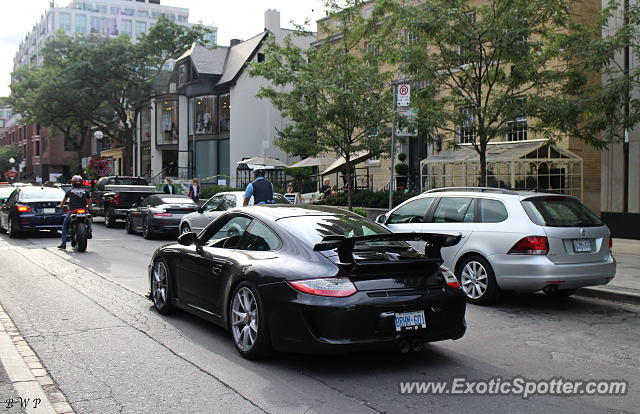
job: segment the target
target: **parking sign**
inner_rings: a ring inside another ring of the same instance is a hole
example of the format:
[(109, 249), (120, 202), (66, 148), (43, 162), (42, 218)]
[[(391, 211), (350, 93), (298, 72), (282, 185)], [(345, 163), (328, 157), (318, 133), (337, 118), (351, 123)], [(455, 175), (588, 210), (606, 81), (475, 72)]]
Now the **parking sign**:
[(410, 93), (411, 89), (409, 84), (400, 84), (402, 85), (398, 85), (397, 96), (397, 106), (401, 107), (402, 106), (409, 106), (410, 104)]

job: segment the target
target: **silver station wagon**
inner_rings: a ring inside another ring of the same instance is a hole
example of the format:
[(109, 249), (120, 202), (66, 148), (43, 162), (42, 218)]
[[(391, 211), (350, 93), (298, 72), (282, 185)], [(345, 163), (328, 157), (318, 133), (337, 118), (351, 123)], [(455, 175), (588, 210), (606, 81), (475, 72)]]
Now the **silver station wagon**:
[[(611, 253), (612, 243), (608, 227), (574, 196), (533, 192), (519, 192), (494, 188), (445, 188), (428, 191), (405, 202), (375, 220), (395, 232), (419, 232), (460, 233), (463, 239), (457, 245), (441, 249), (444, 265), (454, 273), (471, 303), (486, 304), (494, 302), (503, 291), (531, 292), (541, 290), (550, 295), (569, 296), (581, 287), (606, 284), (615, 276), (616, 263)], [(424, 250), (424, 242), (411, 242), (416, 248)]]

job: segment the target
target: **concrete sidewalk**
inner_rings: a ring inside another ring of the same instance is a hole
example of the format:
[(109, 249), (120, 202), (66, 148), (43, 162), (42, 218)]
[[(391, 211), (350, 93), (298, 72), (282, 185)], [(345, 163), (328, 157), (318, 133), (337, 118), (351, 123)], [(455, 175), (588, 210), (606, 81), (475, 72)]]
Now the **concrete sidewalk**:
[(579, 289), (576, 295), (601, 298), (633, 303), (640, 304), (640, 240), (620, 239), (613, 239), (613, 255), (617, 262), (616, 276), (609, 284), (601, 286), (597, 286)]

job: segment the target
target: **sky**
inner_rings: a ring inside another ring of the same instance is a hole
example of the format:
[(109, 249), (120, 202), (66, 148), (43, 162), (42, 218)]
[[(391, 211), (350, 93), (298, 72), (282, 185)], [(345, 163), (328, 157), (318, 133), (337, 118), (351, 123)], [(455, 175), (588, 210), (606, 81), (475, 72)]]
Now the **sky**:
[[(189, 21), (193, 23), (201, 22), (207, 25), (214, 25), (218, 27), (218, 45), (228, 45), (231, 38), (247, 39), (261, 32), (264, 27), (264, 12), (268, 9), (275, 9), (281, 12), (281, 27), (292, 28), (291, 21), (302, 24), (308, 17), (312, 23), (310, 29), (315, 30), (315, 21), (324, 16), (323, 0), (161, 0), (162, 5), (189, 8)], [(10, 74), (13, 69), (13, 58), (17, 52), (20, 41), (28, 34), (49, 6), (50, 0), (24, 0), (18, 1), (0, 0), (0, 70), (0, 97), (9, 95)], [(56, 6), (67, 6), (71, 0), (56, 0)]]

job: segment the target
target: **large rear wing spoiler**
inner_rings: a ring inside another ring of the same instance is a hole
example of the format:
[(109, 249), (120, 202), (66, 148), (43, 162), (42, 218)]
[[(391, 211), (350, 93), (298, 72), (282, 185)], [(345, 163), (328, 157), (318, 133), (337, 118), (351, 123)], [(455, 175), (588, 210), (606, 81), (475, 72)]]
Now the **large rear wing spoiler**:
[(440, 252), (440, 248), (456, 245), (461, 239), (461, 234), (422, 233), (390, 233), (383, 234), (349, 237), (338, 235), (325, 236), (321, 242), (315, 244), (313, 250), (316, 251), (324, 251), (337, 249), (340, 262), (344, 264), (354, 264), (353, 253), (356, 243), (363, 242), (394, 241), (422, 241), (426, 242), (425, 252), (424, 253), (427, 257), (435, 259), (442, 259)]

